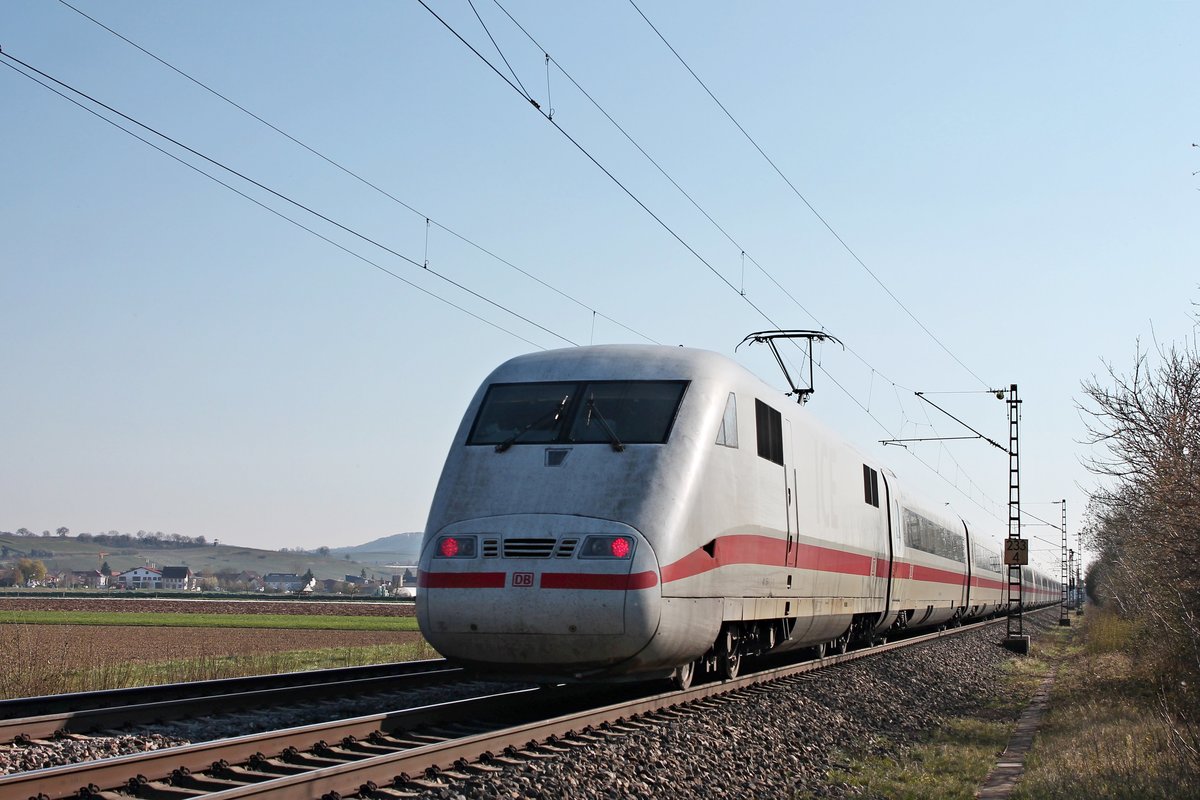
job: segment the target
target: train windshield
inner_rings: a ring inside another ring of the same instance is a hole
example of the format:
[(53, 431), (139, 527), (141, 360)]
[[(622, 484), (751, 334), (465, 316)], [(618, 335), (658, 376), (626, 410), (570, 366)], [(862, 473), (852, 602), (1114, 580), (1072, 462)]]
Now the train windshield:
[(683, 381), (597, 381), (593, 382), (495, 384), (489, 387), (468, 439), (467, 445), (496, 445), (499, 451), (517, 444), (584, 443), (661, 444), (668, 440), (687, 382)]
[(598, 382), (587, 384), (581, 394), (579, 407), (573, 417), (567, 440), (574, 443), (609, 443), (615, 436), (621, 443), (665, 443), (670, 433), (685, 385), (683, 382), (633, 381), (629, 382)]
[(519, 384), (497, 384), (489, 388), (467, 444), (551, 443), (559, 440), (564, 426), (565, 414), (577, 392), (577, 383), (523, 383)]

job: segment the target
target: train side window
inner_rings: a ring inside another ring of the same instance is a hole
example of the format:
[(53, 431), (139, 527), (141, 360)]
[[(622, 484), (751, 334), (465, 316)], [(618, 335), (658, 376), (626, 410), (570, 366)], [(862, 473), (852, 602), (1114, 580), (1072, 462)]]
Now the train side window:
[(866, 503), (879, 508), (878, 471), (864, 464), (863, 467), (864, 489), (864, 499)]
[(965, 543), (965, 536), (945, 528), (933, 521), (905, 507), (903, 511), (904, 535), (905, 545), (909, 547), (966, 564)]
[(780, 412), (772, 408), (760, 400), (755, 399), (757, 443), (758, 455), (776, 464), (783, 465), (782, 419)]
[(716, 444), (732, 448), (738, 448), (737, 415), (735, 394), (730, 391), (721, 424), (716, 439)]

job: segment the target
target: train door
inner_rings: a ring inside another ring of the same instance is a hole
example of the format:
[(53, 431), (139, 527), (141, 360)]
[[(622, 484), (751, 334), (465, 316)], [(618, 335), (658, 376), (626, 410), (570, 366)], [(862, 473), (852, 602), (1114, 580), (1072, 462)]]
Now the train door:
[(891, 610), (895, 602), (893, 577), (896, 554), (896, 542), (899, 530), (899, 520), (894, 518), (895, 504), (891, 496), (889, 483), (885, 472), (880, 471), (879, 476), (884, 488), (883, 507), (887, 540), (886, 549), (886, 564), (880, 564), (876, 572), (877, 581), (875, 588), (877, 592), (882, 589), (885, 608)]
[(965, 609), (970, 610), (972, 584), (975, 583), (972, 576), (976, 575), (976, 567), (974, 563), (974, 552), (972, 538), (969, 528), (963, 519), (963, 524), (965, 536), (966, 560), (966, 576), (961, 607)]
[(799, 498), (797, 484), (797, 474), (793, 449), (792, 429), (790, 420), (784, 419), (783, 424), (783, 462), (786, 505), (785, 509), (787, 532), (787, 544), (785, 552), (785, 566), (795, 568), (798, 563)]

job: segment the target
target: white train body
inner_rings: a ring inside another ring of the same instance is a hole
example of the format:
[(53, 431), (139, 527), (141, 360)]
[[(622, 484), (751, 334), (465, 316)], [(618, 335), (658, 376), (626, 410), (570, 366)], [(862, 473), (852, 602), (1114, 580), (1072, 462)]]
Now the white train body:
[[(942, 625), (995, 613), (1004, 603), (1006, 577), (996, 555), (976, 542), (963, 521), (912, 497), (892, 474), (825, 429), (803, 407), (787, 400), (728, 358), (706, 351), (654, 346), (596, 346), (520, 356), (495, 369), (476, 393), (454, 438), (433, 502), (422, 546), (417, 611), (422, 633), (437, 650), (452, 660), (534, 677), (590, 679), (668, 675), (685, 664), (735, 664), (742, 654), (792, 649), (880, 636), (897, 627)], [(1030, 574), (1027, 606), (1058, 602), (1057, 585)]]

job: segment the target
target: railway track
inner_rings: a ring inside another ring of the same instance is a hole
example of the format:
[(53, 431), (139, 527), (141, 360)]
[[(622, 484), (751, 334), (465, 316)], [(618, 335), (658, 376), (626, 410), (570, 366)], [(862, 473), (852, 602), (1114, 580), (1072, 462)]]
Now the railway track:
[(770, 668), (730, 681), (700, 685), (683, 692), (647, 693), (647, 686), (585, 687), (564, 686), (521, 690), (415, 709), (377, 714), (0, 777), (0, 800), (145, 797), (163, 800), (200, 797), (227, 800), (235, 798), (398, 797), (502, 769), (504, 764), (559, 755), (602, 739), (662, 724), (690, 706), (723, 697), (735, 700), (773, 682), (803, 680), (806, 673), (985, 627), (994, 621), (929, 634), (822, 659)]
[(464, 672), (441, 659), (420, 661), (161, 685), (0, 701), (0, 742), (75, 734), (147, 723), (174, 720), (212, 712), (216, 708), (256, 708), (423, 686), (461, 678)]

